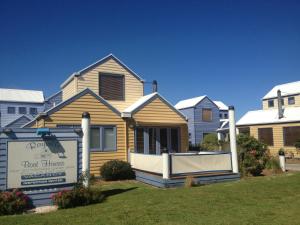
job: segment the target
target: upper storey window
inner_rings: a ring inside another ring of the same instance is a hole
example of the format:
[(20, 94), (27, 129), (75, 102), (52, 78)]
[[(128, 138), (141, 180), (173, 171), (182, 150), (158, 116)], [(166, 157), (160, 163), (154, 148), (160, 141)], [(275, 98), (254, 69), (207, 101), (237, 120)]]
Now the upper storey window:
[(125, 100), (125, 82), (124, 75), (118, 74), (100, 73), (99, 76), (100, 76), (99, 81), (99, 93), (104, 99), (109, 100), (116, 100), (120, 101)]
[(295, 104), (295, 97), (289, 97), (288, 100), (288, 104), (291, 105)]
[(202, 110), (202, 121), (207, 122), (211, 122), (212, 120), (212, 109), (204, 108)]
[(268, 106), (269, 108), (274, 107), (274, 100), (269, 100), (268, 102)]

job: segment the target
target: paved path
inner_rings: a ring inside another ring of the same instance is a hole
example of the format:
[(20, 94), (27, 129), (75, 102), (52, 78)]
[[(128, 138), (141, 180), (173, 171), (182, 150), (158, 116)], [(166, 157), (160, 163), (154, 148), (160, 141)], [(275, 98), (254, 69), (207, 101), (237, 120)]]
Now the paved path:
[(300, 164), (286, 164), (286, 168), (287, 170), (300, 171)]

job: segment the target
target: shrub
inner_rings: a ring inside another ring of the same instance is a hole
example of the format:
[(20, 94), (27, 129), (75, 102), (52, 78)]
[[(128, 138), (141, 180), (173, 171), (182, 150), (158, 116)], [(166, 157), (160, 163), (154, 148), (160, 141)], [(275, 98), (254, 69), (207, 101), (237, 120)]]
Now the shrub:
[(103, 195), (102, 195), (100, 190), (90, 188), (86, 188), (82, 186), (83, 187), (75, 187), (71, 190), (63, 190), (53, 195), (52, 198), (53, 203), (58, 206), (59, 209), (69, 208), (73, 208), (79, 206), (83, 206), (87, 205), (101, 202), (103, 199)]
[(269, 157), (266, 163), (265, 168), (273, 171), (274, 172), (281, 172), (281, 169), (280, 164), (278, 159), (274, 157)]
[(295, 146), (299, 151), (300, 149), (300, 139), (296, 141)]
[(248, 135), (243, 134), (239, 134), (237, 137), (238, 150), (239, 158), (239, 164), (242, 175), (248, 175), (250, 174), (254, 176), (260, 175), (265, 167), (266, 162), (268, 157), (267, 146), (253, 137)]
[(217, 134), (213, 133), (205, 135), (201, 144), (201, 150), (218, 150), (220, 145), (217, 137)]
[(100, 173), (102, 178), (105, 180), (109, 181), (118, 180), (132, 179), (135, 178), (135, 174), (131, 166), (128, 162), (117, 160), (112, 160), (103, 164), (103, 165), (100, 169)]
[(32, 208), (32, 202), (28, 196), (21, 191), (17, 189), (12, 190), (14, 191), (8, 191), (0, 192), (0, 215), (7, 215), (18, 214), (22, 213), (31, 208)]

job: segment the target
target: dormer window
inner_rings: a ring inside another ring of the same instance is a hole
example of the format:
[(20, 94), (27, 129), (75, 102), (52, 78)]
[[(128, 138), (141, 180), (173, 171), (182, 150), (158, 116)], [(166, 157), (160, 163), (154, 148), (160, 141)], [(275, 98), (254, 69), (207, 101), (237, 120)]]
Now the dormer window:
[(99, 76), (99, 95), (105, 99), (108, 100), (114, 100), (121, 101), (125, 100), (125, 88), (124, 75), (118, 74), (100, 73)]
[(295, 97), (289, 97), (288, 100), (288, 104), (290, 105), (294, 105), (295, 103)]
[(268, 107), (270, 108), (274, 107), (274, 100), (269, 100), (268, 103)]

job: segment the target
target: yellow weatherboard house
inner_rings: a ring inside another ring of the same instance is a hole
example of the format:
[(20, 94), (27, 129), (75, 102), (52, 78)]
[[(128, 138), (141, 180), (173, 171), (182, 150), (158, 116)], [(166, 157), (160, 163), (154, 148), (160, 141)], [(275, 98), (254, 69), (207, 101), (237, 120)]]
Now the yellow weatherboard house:
[(115, 159), (127, 161), (128, 151), (132, 151), (147, 154), (161, 154), (162, 151), (167, 150), (170, 152), (186, 152), (188, 149), (188, 138), (187, 121), (185, 117), (157, 92), (157, 85), (154, 81), (153, 89), (153, 93), (144, 96), (144, 82), (140, 77), (117, 58), (111, 54), (91, 65), (71, 75), (61, 86), (63, 101), (47, 111), (39, 115), (32, 121), (25, 126), (28, 127), (59, 127), (61, 128), (80, 127), (82, 112), (89, 112), (91, 117), (90, 163), (91, 169), (91, 173), (98, 176), (100, 167), (107, 161)]
[(268, 145), (270, 152), (274, 155), (278, 154), (279, 149), (283, 148), (288, 157), (300, 157), (300, 152), (295, 146), (296, 142), (300, 142), (300, 81), (298, 81), (274, 86), (262, 99), (263, 110), (248, 111), (237, 123), (237, 126), (240, 133), (246, 133), (251, 135)]

